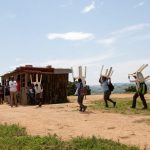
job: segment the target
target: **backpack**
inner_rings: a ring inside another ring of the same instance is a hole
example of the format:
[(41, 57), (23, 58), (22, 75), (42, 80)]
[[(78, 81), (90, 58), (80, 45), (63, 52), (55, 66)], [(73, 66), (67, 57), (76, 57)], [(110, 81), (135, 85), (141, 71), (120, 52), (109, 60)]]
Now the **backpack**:
[(80, 95), (82, 96), (86, 95), (86, 91), (85, 87), (81, 87), (80, 90)]
[(145, 82), (141, 83), (140, 84), (140, 88), (139, 92), (142, 94), (146, 94), (147, 92), (147, 86)]
[(109, 91), (113, 92), (112, 91), (114, 90), (114, 86), (111, 82), (109, 83), (108, 84)]

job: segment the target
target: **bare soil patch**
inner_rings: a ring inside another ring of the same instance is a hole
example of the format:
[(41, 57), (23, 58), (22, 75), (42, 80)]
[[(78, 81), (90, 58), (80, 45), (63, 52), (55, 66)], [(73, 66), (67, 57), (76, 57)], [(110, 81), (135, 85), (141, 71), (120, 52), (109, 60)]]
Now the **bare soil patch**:
[[(50, 134), (56, 134), (64, 140), (67, 140), (73, 137), (81, 136), (88, 137), (95, 136), (113, 140), (121, 142), (126, 144), (137, 145), (143, 148), (146, 146), (150, 149), (150, 125), (144, 121), (137, 121), (140, 120), (150, 120), (150, 116), (134, 115), (126, 115), (111, 113), (104, 113), (99, 111), (87, 109), (87, 112), (82, 113), (78, 111), (78, 105), (76, 102), (76, 98), (77, 97), (73, 96), (68, 97), (71, 103), (47, 105), (43, 105), (40, 109), (38, 106), (21, 106), (12, 108), (6, 104), (0, 105), (0, 124), (5, 123), (12, 124), (14, 123), (26, 127), (28, 134), (33, 135), (40, 135), (42, 136)], [(86, 105), (90, 105), (91, 101), (98, 100), (102, 100), (102, 95), (90, 95), (92, 96), (87, 96), (85, 101)], [(132, 94), (112, 94), (112, 98), (132, 98)], [(150, 99), (150, 95), (147, 95), (146, 98)]]

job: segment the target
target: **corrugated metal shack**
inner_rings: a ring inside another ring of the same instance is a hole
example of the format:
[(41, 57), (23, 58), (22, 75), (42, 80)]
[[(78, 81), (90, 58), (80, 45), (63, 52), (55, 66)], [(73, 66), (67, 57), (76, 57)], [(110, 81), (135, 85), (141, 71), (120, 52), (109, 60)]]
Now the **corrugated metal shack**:
[(70, 72), (71, 74), (71, 69), (53, 68), (51, 66), (43, 67), (34, 67), (31, 65), (27, 65), (25, 66), (17, 67), (14, 71), (7, 73), (1, 76), (3, 85), (5, 85), (6, 80), (8, 79), (12, 76), (14, 76), (15, 80), (20, 79), (20, 86), (21, 104), (24, 105), (28, 105), (29, 103), (27, 97), (27, 87), (29, 82), (31, 82), (31, 77), (33, 82), (37, 82), (37, 77), (39, 82), (42, 75), (42, 79), (41, 82), (43, 86), (43, 101), (45, 104), (62, 103), (67, 101), (67, 94), (68, 76)]

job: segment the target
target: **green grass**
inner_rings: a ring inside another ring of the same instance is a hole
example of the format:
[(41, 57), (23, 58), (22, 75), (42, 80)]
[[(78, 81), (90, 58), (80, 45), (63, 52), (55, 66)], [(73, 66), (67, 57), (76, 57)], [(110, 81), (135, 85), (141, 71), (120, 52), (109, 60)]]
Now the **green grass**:
[(139, 150), (139, 148), (134, 146), (129, 146), (122, 144), (121, 144), (118, 142), (114, 142), (110, 140), (99, 139), (95, 137), (89, 138), (78, 137), (73, 139), (69, 141), (63, 141), (55, 135), (51, 136), (51, 135), (43, 137), (37, 136), (31, 136), (27, 135), (25, 128), (20, 127), (17, 125), (11, 125), (3, 124), (5, 125), (0, 125), (0, 150)]
[(143, 105), (142, 104), (141, 100), (139, 99), (137, 99), (137, 104), (136, 109), (134, 109), (130, 108), (132, 104), (132, 100), (130, 99), (125, 98), (123, 99), (114, 99), (117, 103), (115, 108), (113, 108), (113, 106), (111, 102), (108, 102), (109, 106), (109, 108), (105, 108), (104, 105), (104, 101), (102, 100), (97, 100), (91, 103), (90, 108), (92, 109), (99, 110), (103, 112), (118, 113), (131, 115), (134, 114), (146, 115), (150, 115), (150, 102), (146, 103), (148, 104), (148, 109), (146, 110), (142, 110)]

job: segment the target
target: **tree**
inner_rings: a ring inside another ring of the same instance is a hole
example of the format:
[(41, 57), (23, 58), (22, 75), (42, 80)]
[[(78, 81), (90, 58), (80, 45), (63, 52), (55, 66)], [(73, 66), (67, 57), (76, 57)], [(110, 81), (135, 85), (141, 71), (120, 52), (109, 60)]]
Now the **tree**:
[(73, 95), (74, 95), (75, 91), (76, 91), (76, 87), (74, 82), (70, 82), (69, 80), (67, 88), (67, 94), (68, 96)]
[(136, 87), (134, 86), (130, 86), (124, 90), (126, 91), (124, 92), (136, 92)]

